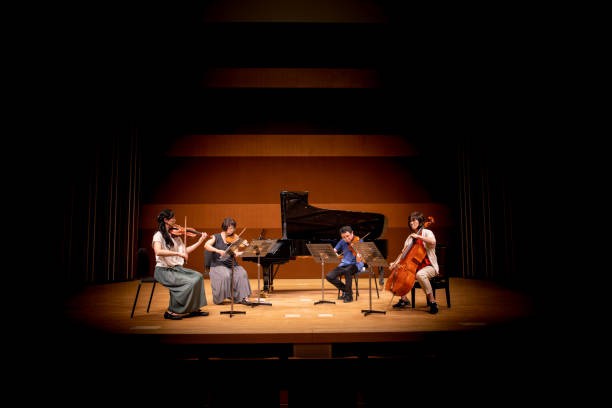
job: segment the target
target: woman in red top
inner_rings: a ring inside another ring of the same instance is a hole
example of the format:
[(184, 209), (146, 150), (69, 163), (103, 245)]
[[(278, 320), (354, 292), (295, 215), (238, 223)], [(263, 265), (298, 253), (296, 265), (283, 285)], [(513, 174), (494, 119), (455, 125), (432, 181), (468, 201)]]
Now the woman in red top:
[[(437, 304), (433, 294), (433, 290), (429, 280), (439, 274), (439, 268), (435, 251), (436, 241), (435, 236), (431, 230), (423, 228), (424, 220), (423, 214), (419, 212), (414, 212), (410, 215), (409, 222), (411, 233), (406, 240), (404, 247), (394, 262), (390, 264), (389, 268), (392, 269), (400, 262), (400, 257), (404, 250), (412, 245), (423, 245), (426, 249), (427, 255), (419, 266), (417, 267), (416, 278), (426, 295), (430, 309), (429, 313), (434, 314), (438, 312)], [(409, 306), (410, 302), (405, 294), (397, 304), (393, 305), (394, 308), (403, 308)]]

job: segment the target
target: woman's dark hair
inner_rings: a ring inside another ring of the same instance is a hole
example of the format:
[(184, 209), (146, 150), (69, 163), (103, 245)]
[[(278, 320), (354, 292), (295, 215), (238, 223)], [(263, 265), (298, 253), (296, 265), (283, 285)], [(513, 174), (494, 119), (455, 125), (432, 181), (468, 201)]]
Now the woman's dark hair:
[(343, 234), (347, 232), (352, 233), (353, 231), (351, 227), (349, 226), (344, 226), (339, 229), (340, 234)]
[(165, 225), (164, 219), (169, 219), (174, 218), (174, 212), (170, 209), (163, 209), (159, 214), (157, 218), (158, 226), (158, 231), (160, 231), (168, 248), (173, 248), (174, 244), (172, 239), (166, 228), (166, 223)]
[(222, 223), (222, 225), (221, 227), (223, 231), (227, 231), (227, 230), (230, 226), (234, 226), (232, 227), (236, 228), (236, 223), (234, 219), (230, 218), (225, 218)]
[(424, 224), (424, 215), (420, 212), (416, 211), (411, 213), (409, 218), (409, 222), (413, 220), (414, 219), (418, 220), (419, 224), (417, 228), (417, 230), (423, 226)]

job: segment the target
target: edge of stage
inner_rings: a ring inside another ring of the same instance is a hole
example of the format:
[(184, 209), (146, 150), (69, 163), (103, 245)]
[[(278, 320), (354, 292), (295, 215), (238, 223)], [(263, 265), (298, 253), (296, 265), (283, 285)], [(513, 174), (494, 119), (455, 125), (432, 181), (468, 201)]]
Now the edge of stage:
[[(373, 290), (372, 308), (388, 313), (365, 315), (360, 311), (369, 307), (368, 279), (360, 278), (360, 300), (345, 304), (337, 300), (334, 288), (326, 286), (325, 299), (336, 301), (334, 305), (313, 305), (321, 296), (321, 279), (279, 279), (271, 296), (266, 299), (272, 306), (235, 305), (235, 310), (245, 310), (247, 314), (230, 317), (219, 312), (231, 309), (229, 304), (211, 305), (210, 281), (205, 280), (205, 291), (209, 304), (201, 309), (211, 312), (209, 316), (172, 321), (162, 318), (170, 297), (166, 288), (157, 284), (148, 314), (146, 310), (151, 284), (141, 289), (134, 316), (129, 318), (139, 281), (95, 285), (85, 288), (65, 302), (62, 321), (49, 320), (47, 329), (39, 328), (40, 340), (46, 347), (45, 367), (65, 367), (71, 381), (89, 391), (113, 377), (113, 381), (147, 389), (160, 385), (160, 391), (145, 395), (136, 389), (137, 401), (158, 402), (164, 399), (161, 384), (170, 382), (179, 387), (194, 379), (198, 391), (186, 391), (182, 396), (198, 403), (204, 392), (208, 397), (244, 388), (248, 404), (253, 405), (254, 398), (277, 400), (280, 390), (289, 390), (290, 403), (298, 396), (312, 406), (320, 403), (312, 398), (324, 392), (324, 384), (333, 384), (333, 388), (358, 390), (359, 397), (370, 401), (369, 406), (383, 406), (403, 400), (383, 397), (384, 387), (391, 385), (400, 387), (418, 380), (430, 392), (443, 383), (446, 392), (470, 392), (470, 396), (505, 390), (518, 369), (527, 385), (520, 392), (537, 390), (538, 367), (551, 361), (540, 354), (548, 340), (531, 297), (487, 281), (451, 278), (451, 308), (447, 307), (443, 289), (437, 293), (440, 312), (436, 315), (428, 314), (422, 289), (417, 290), (416, 308), (398, 311), (391, 309), (391, 294), (380, 290), (380, 299)], [(251, 280), (252, 300), (256, 300), (257, 280)], [(351, 379), (348, 384), (340, 385), (347, 376)]]
[[(509, 329), (516, 332), (534, 316), (534, 306), (530, 297), (488, 281), (450, 278), (451, 307), (447, 307), (444, 290), (436, 291), (440, 312), (436, 315), (427, 314), (426, 299), (421, 289), (417, 289), (414, 308), (395, 310), (391, 306), (397, 299), (380, 287), (377, 294), (373, 281), (371, 309), (386, 313), (365, 315), (362, 310), (371, 310), (367, 277), (359, 280), (359, 298), (349, 304), (337, 299), (337, 291), (326, 282), (323, 296), (336, 304), (313, 304), (321, 299), (321, 281), (317, 279), (280, 279), (276, 281), (274, 290), (269, 297), (259, 299), (273, 305), (252, 307), (235, 303), (233, 310), (247, 313), (230, 316), (220, 312), (232, 309), (228, 301), (220, 305), (213, 305), (209, 279), (205, 279), (205, 291), (209, 304), (201, 309), (209, 312), (210, 316), (185, 318), (179, 321), (166, 320), (162, 317), (170, 299), (167, 289), (158, 284), (153, 295), (149, 312), (146, 311), (152, 285), (143, 283), (132, 319), (130, 315), (139, 281), (124, 282), (89, 286), (68, 300), (64, 306), (65, 325), (77, 331), (93, 332), (122, 339), (135, 338), (138, 344), (155, 344), (159, 352), (162, 348), (192, 350), (192, 358), (223, 358), (228, 355), (237, 357), (300, 358), (332, 358), (347, 353), (340, 350), (358, 349), (357, 355), (375, 357), (403, 354), (389, 344), (416, 343), (461, 342), (471, 340), (486, 333)], [(257, 280), (250, 280), (253, 291), (250, 301), (257, 301)], [(179, 358), (191, 358), (182, 351)], [(446, 345), (444, 350), (450, 350), (451, 345)]]

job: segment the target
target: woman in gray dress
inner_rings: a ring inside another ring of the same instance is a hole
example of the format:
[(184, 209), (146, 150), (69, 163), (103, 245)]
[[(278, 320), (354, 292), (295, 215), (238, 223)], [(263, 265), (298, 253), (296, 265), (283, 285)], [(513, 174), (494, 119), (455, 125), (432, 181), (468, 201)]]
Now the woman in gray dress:
[[(232, 266), (233, 268), (233, 298), (235, 302), (250, 305), (248, 298), (251, 292), (250, 284), (246, 270), (241, 266), (237, 262), (234, 255), (224, 260), (220, 259), (230, 245), (225, 241), (229, 237), (233, 237), (236, 229), (236, 222), (231, 218), (225, 218), (222, 224), (222, 232), (211, 236), (205, 245), (205, 248), (212, 253), (212, 257), (210, 267), (210, 280), (214, 304), (220, 304), (226, 299), (232, 297), (231, 288)], [(236, 251), (235, 256), (241, 256), (242, 252)]]
[(154, 276), (156, 280), (169, 289), (170, 293), (170, 300), (168, 309), (163, 316), (167, 319), (180, 320), (184, 315), (193, 316), (207, 316), (209, 313), (199, 309), (207, 304), (204, 288), (204, 283), (202, 273), (183, 267), (184, 263), (188, 260), (189, 253), (193, 252), (207, 237), (207, 233), (201, 233), (198, 241), (187, 248), (181, 236), (174, 236), (169, 233), (177, 225), (173, 210), (167, 209), (160, 212), (157, 219), (158, 225), (158, 231), (154, 234), (152, 244), (156, 259), (156, 264)]

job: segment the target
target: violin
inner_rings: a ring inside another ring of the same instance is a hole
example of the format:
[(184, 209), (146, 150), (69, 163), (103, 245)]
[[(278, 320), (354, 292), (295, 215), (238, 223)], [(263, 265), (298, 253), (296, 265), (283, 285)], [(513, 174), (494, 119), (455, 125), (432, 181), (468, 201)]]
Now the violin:
[(198, 235), (206, 234), (205, 232), (201, 232), (191, 228), (185, 228), (177, 224), (172, 225), (174, 226), (168, 228), (168, 231), (171, 235), (176, 236), (187, 236), (194, 237)]
[[(350, 250), (355, 258), (357, 263), (361, 262), (364, 263), (364, 259), (363, 258), (358, 251), (354, 248), (353, 244), (356, 242), (360, 242), (361, 239), (365, 239), (365, 237), (371, 233), (369, 231), (364, 237), (360, 239), (360, 237), (355, 235), (353, 237), (351, 241), (348, 245)], [(340, 258), (342, 258), (342, 255), (340, 255)]]
[(353, 243), (361, 241), (359, 240), (361, 239), (357, 236), (354, 236), (351, 242), (350, 244), (349, 242), (349, 247), (355, 258), (357, 263), (361, 262), (362, 263), (364, 262), (363, 258), (355, 248), (354, 249)]
[[(185, 245), (186, 246), (187, 236), (194, 237), (198, 235), (205, 237), (207, 236), (206, 232), (201, 232), (196, 230), (192, 228), (183, 227), (177, 224), (169, 225), (168, 232), (173, 236), (179, 237), (180, 236), (184, 237)], [(187, 224), (187, 217), (185, 217), (185, 227)], [(187, 258), (185, 256), (185, 262), (187, 262)], [(185, 249), (185, 254), (187, 254), (186, 248)]]
[[(392, 270), (391, 274), (386, 282), (385, 289), (391, 291), (394, 295), (403, 296), (413, 289), (416, 278), (416, 274), (417, 268), (426, 257), (427, 253), (424, 245), (415, 245), (414, 238), (412, 244), (402, 252), (399, 263)], [(417, 233), (419, 235), (423, 228), (427, 228), (434, 223), (434, 219), (430, 216)]]

